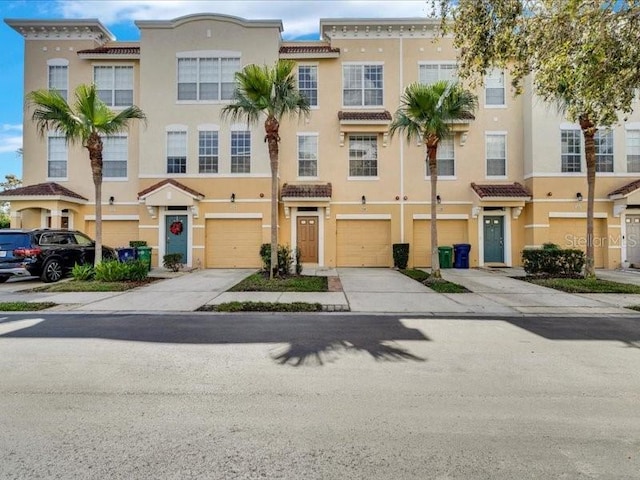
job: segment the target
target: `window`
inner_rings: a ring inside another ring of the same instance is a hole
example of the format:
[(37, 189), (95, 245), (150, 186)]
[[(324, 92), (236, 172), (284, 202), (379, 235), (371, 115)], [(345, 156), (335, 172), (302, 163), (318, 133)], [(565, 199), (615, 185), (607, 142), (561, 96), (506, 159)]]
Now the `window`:
[(250, 173), (251, 138), (249, 131), (231, 131), (231, 173)]
[(636, 173), (640, 172), (640, 130), (627, 130), (626, 133), (627, 166), (627, 171)]
[(506, 135), (502, 134), (486, 134), (486, 160), (487, 176), (506, 176)]
[(317, 177), (317, 163), (318, 141), (318, 135), (306, 135), (300, 134), (298, 137), (298, 177)]
[(561, 172), (581, 172), (581, 134), (580, 130), (561, 130)]
[(318, 101), (317, 66), (305, 65), (300, 65), (298, 68), (298, 88), (300, 92), (308, 101), (310, 106), (318, 106)]
[(457, 81), (457, 68), (455, 63), (448, 63), (444, 64), (419, 64), (419, 82), (425, 84), (430, 84), (444, 80), (453, 82)]
[(133, 67), (129, 66), (96, 66), (94, 69), (94, 80), (96, 85), (99, 98), (109, 106), (116, 107), (127, 107), (133, 105)]
[(383, 106), (383, 65), (343, 65), (343, 104), (346, 106)]
[(499, 69), (493, 69), (488, 72), (485, 78), (485, 105), (490, 106), (501, 106), (505, 105), (505, 83), (504, 72)]
[(167, 173), (172, 174), (182, 174), (186, 173), (187, 141), (187, 131), (167, 131)]
[(613, 131), (609, 129), (598, 130), (595, 135), (594, 139), (595, 143), (596, 163), (596, 172), (614, 172), (613, 155)]
[(178, 58), (178, 100), (212, 101), (221, 100), (228, 100), (232, 98), (235, 86), (235, 73), (240, 70), (240, 58)]
[(68, 67), (65, 65), (48, 65), (48, 86), (49, 90), (54, 90), (58, 92), (63, 98), (67, 99), (68, 93)]
[(349, 176), (354, 177), (375, 177), (378, 175), (377, 162), (377, 137), (368, 135), (351, 135), (349, 138)]
[(218, 173), (218, 131), (199, 131), (199, 173)]
[(103, 138), (103, 176), (106, 178), (127, 178), (127, 173), (128, 145), (128, 140), (126, 136), (111, 136)]
[(47, 174), (49, 178), (67, 178), (67, 144), (64, 136), (53, 135), (48, 137), (48, 172)]
[[(440, 140), (438, 143), (436, 161), (437, 159), (437, 172), (438, 176), (455, 176), (454, 143), (453, 136), (449, 136)], [(426, 163), (427, 175), (428, 177), (430, 173), (428, 163)]]

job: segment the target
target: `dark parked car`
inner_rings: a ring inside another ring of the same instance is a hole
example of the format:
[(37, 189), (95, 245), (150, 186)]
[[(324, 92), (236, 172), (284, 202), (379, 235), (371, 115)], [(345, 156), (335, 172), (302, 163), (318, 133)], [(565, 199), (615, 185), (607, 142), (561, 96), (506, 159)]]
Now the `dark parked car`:
[[(50, 229), (16, 230), (0, 230), (0, 283), (5, 282), (13, 276), (38, 276), (45, 282), (56, 282), (68, 274), (75, 264), (93, 264), (95, 257), (95, 242), (83, 233), (78, 231), (62, 229)], [(103, 259), (117, 259), (116, 251), (108, 247), (103, 247)]]

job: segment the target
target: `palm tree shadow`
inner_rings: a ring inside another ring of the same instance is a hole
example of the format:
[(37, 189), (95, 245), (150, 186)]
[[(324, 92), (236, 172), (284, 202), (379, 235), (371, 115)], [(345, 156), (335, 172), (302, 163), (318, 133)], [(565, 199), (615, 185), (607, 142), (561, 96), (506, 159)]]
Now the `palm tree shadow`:
[(381, 340), (338, 340), (334, 341), (319, 342), (305, 341), (293, 342), (279, 351), (274, 352), (271, 356), (274, 361), (281, 365), (288, 365), (296, 367), (303, 366), (321, 366), (336, 361), (341, 354), (354, 354), (364, 352), (369, 354), (374, 360), (392, 362), (408, 361), (425, 362), (425, 358), (416, 355), (392, 342)]

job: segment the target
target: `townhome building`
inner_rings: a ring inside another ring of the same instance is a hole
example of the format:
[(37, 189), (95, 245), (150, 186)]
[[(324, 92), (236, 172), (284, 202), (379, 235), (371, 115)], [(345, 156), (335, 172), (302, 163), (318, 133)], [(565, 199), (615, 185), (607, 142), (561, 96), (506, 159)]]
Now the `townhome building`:
[[(312, 105), (309, 115), (282, 121), (280, 151), (279, 242), (300, 249), (302, 263), (323, 266), (392, 267), (392, 243), (410, 243), (410, 266), (430, 266), (430, 184), (423, 145), (389, 134), (389, 126), (407, 84), (456, 79), (456, 55), (451, 38), (439, 38), (436, 22), (426, 19), (321, 19), (319, 41), (283, 42), (281, 20), (248, 20), (216, 14), (198, 14), (167, 21), (136, 21), (141, 36), (138, 42), (118, 42), (98, 20), (5, 20), (25, 38), (25, 92), (43, 88), (55, 89), (70, 98), (78, 84), (95, 83), (102, 99), (115, 110), (135, 103), (147, 114), (147, 122), (104, 140), (103, 242), (114, 247), (127, 245), (130, 240), (145, 240), (153, 249), (153, 264), (159, 265), (165, 253), (181, 253), (187, 266), (207, 268), (260, 266), (259, 247), (270, 240), (270, 165), (262, 125), (233, 124), (220, 115), (232, 98), (235, 73), (248, 64), (271, 65), (280, 58), (296, 61), (298, 86)], [(586, 173), (582, 132), (526, 89), (524, 95), (513, 97), (507, 71), (488, 71), (482, 86), (475, 89), (479, 105), (474, 117), (452, 124), (452, 136), (441, 141), (438, 150), (437, 219), (440, 245), (471, 244), (470, 266), (520, 266), (522, 249), (552, 242), (569, 249), (586, 247)], [(79, 145), (68, 145), (55, 131), (40, 137), (26, 108), (24, 124), (24, 187), (0, 194), (0, 199), (11, 201), (12, 227), (63, 227), (94, 233), (93, 188), (88, 156)], [(600, 129), (597, 138), (598, 170), (596, 185), (596, 267), (615, 268), (625, 261), (640, 264), (640, 114), (636, 112), (611, 130)]]

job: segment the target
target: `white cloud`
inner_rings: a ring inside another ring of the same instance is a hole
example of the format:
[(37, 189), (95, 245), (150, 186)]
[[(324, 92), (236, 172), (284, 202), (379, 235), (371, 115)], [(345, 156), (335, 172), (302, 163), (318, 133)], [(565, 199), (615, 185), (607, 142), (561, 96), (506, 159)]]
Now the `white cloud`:
[(22, 132), (23, 126), (22, 124), (4, 124), (0, 125), (0, 131), (3, 132), (17, 131)]
[(0, 153), (7, 153), (11, 152), (16, 153), (19, 148), (22, 148), (22, 135), (7, 135), (3, 132), (0, 132)]
[(114, 1), (60, 0), (58, 7), (60, 14), (66, 18), (86, 18), (89, 11), (91, 16), (99, 19), (105, 24), (121, 23), (142, 19), (170, 19), (190, 14), (207, 12), (232, 15), (248, 19), (278, 19), (283, 21), (284, 29), (283, 37), (289, 38), (317, 32), (320, 18), (376, 18), (425, 17), (429, 8), (428, 2), (424, 0), (394, 1), (372, 0), (329, 1), (325, 0), (269, 1), (225, 1), (205, 0), (201, 1), (187, 0), (180, 1), (150, 0), (128, 0)]

